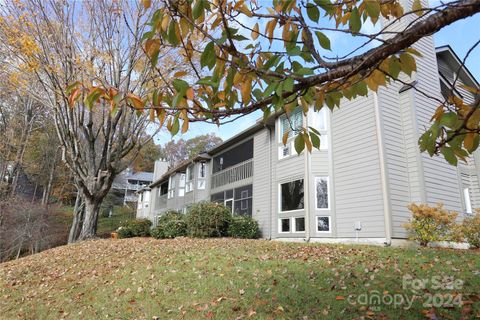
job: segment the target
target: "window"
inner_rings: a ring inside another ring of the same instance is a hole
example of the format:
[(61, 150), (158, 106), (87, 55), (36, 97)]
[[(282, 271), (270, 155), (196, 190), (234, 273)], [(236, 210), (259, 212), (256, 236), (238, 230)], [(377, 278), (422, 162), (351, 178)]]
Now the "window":
[(193, 165), (189, 165), (191, 166), (187, 167), (186, 174), (186, 179), (185, 192), (189, 192), (193, 190), (193, 175), (194, 171), (193, 169)]
[(197, 189), (201, 189), (202, 190), (206, 188), (206, 163), (204, 162), (200, 162), (199, 165), (199, 172), (197, 185)]
[(309, 113), (309, 119), (312, 114), (311, 119), (309, 125), (314, 128), (320, 132), (325, 131), (327, 131), (327, 108), (323, 108), (319, 111), (310, 110), (313, 112)]
[(304, 183), (302, 179), (291, 182), (280, 184), (280, 188), (281, 210), (282, 212), (287, 211), (300, 210), (304, 208), (304, 189), (303, 185)]
[(182, 173), (181, 175), (180, 173), (180, 178), (179, 189), (178, 191), (179, 197), (183, 197), (185, 193), (185, 187), (186, 181), (185, 183), (186, 175)]
[(200, 162), (199, 167), (199, 178), (206, 178), (206, 163), (204, 162)]
[(296, 108), (294, 111), (289, 114), (284, 114), (279, 118), (280, 124), (280, 134), (279, 141), (282, 141), (284, 134), (288, 132), (288, 137), (291, 138), (295, 135), (294, 131), (300, 129), (303, 125), (303, 114), (301, 108)]
[(248, 185), (246, 186), (234, 189), (234, 213), (237, 215), (246, 215), (251, 216), (252, 214), (252, 185)]
[(168, 194), (167, 198), (170, 199), (174, 197), (175, 195), (175, 181), (174, 176), (170, 176), (169, 178), (168, 185)]
[(330, 232), (330, 217), (328, 216), (317, 216), (317, 232)]
[(318, 209), (329, 209), (329, 194), (328, 190), (329, 188), (328, 177), (316, 177), (315, 180), (316, 205), (317, 210)]
[(463, 191), (464, 200), (465, 204), (465, 212), (470, 214), (474, 211), (472, 211), (472, 207), (470, 197), (469, 188), (464, 188)]
[(281, 218), (283, 219), (279, 219), (279, 232), (282, 233), (289, 233), (290, 231), (290, 218)]
[(305, 232), (305, 218), (303, 217), (295, 217), (294, 220), (294, 231), (292, 232)]
[(291, 151), (292, 149), (292, 142), (290, 141), (285, 145), (281, 144), (279, 147), (279, 159), (287, 158), (288, 157), (293, 154), (292, 153)]

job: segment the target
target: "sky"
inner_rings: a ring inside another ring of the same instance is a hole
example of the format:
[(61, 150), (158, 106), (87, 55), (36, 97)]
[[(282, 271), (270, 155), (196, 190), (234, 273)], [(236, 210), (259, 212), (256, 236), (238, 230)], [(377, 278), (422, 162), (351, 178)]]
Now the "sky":
[[(435, 46), (451, 45), (450, 46), (462, 60), (468, 51), (476, 41), (480, 40), (480, 13), (472, 17), (458, 21), (451, 25), (444, 28), (434, 35)], [(181, 138), (188, 139), (202, 134), (213, 133), (225, 140), (230, 138), (254, 124), (261, 116), (260, 111), (237, 119), (233, 122), (222, 125), (218, 128), (216, 125), (204, 123), (191, 123), (189, 131), (183, 135), (179, 134), (172, 138), (168, 132), (162, 132), (156, 136), (155, 142), (162, 145), (173, 139), (176, 140)], [(480, 82), (480, 47), (477, 47), (470, 55), (466, 63), (467, 67), (476, 79)], [(332, 42), (332, 48), (344, 48), (349, 45), (345, 40), (333, 37)]]

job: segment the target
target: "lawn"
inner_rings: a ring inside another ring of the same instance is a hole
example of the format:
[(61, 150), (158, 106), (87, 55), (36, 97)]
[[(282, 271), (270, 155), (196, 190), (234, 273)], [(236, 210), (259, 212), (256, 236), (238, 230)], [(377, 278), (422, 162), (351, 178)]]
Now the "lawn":
[[(441, 249), (408, 249), (345, 245), (302, 244), (255, 240), (215, 239), (195, 239), (155, 240), (148, 237), (119, 240), (98, 240), (60, 247), (18, 260), (0, 264), (0, 318), (43, 319), (47, 318), (90, 319), (332, 319), (366, 318), (371, 319), (457, 319), (461, 317), (468, 319), (480, 316), (480, 252)], [(409, 309), (407, 303), (395, 306), (391, 301), (400, 301), (400, 297), (415, 299)], [(413, 276), (404, 287), (402, 279), (407, 274)], [(421, 289), (420, 280), (434, 281)], [(384, 302), (377, 304), (375, 297), (380, 297)], [(369, 306), (363, 298), (372, 299)]]

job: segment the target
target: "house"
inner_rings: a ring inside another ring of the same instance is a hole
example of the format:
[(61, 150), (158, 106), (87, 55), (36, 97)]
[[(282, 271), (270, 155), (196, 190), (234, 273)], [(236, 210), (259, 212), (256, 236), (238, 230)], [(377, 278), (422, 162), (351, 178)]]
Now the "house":
[(129, 168), (118, 175), (114, 180), (112, 184), (112, 191), (120, 196), (123, 200), (123, 204), (126, 205), (127, 203), (136, 202), (138, 201), (137, 192), (144, 187), (148, 186), (153, 180), (154, 174), (150, 172), (145, 172), (141, 171), (137, 172), (132, 172)]
[[(426, 37), (413, 46), (423, 54), (417, 61), (417, 71), (411, 78), (403, 77), (401, 82), (391, 83), (388, 87), (351, 101), (342, 101), (341, 108), (331, 113), (326, 107), (319, 113), (309, 112), (306, 117), (299, 109), (290, 114), (289, 120), (284, 113), (272, 116), (265, 122), (259, 122), (208, 152), (168, 170), (165, 164), (158, 162), (153, 183), (149, 187), (149, 210), (139, 212), (153, 221), (167, 209), (185, 210), (190, 204), (203, 200), (217, 201), (230, 208), (233, 215), (250, 215), (259, 222), (263, 238), (315, 241), (362, 241), (389, 244), (406, 238), (406, 232), (402, 225), (411, 217), (406, 205), (413, 202), (434, 204), (441, 202), (448, 209), (471, 214), (472, 208), (480, 207), (480, 152), (476, 152), (465, 164), (461, 163), (456, 167), (449, 165), (441, 156), (433, 157), (419, 151), (418, 138), (428, 126), (437, 106), (429, 97), (444, 99), (450, 84), (457, 78), (456, 94), (468, 102), (473, 102), (474, 95), (463, 88), (461, 84), (479, 88), (478, 83), (449, 46), (435, 48), (431, 37)], [(321, 134), (321, 149), (299, 155), (294, 150), (291, 126), (314, 126)], [(286, 132), (290, 132), (287, 144), (283, 146), (282, 137)]]

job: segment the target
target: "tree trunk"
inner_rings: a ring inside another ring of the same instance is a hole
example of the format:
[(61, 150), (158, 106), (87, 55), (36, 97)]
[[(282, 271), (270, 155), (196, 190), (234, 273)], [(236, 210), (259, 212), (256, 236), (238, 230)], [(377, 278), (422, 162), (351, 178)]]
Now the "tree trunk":
[(95, 237), (96, 233), (97, 220), (99, 214), (100, 208), (103, 198), (95, 198), (85, 197), (85, 213), (81, 231), (79, 236), (77, 240), (86, 240)]
[(84, 207), (83, 198), (80, 192), (77, 192), (73, 215), (73, 220), (72, 225), (70, 229), (68, 241), (69, 244), (74, 242), (78, 239), (80, 231), (81, 231), (83, 222), (84, 214)]

